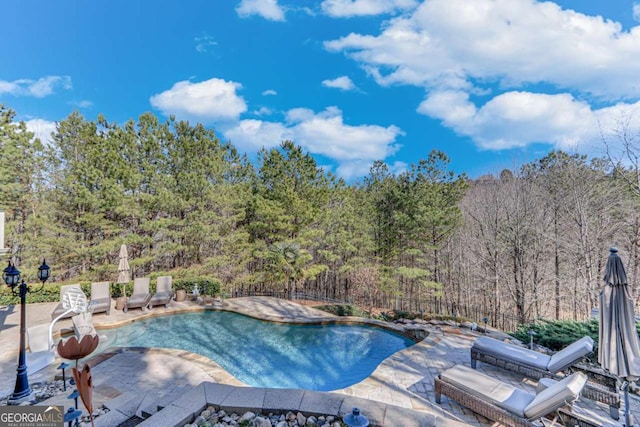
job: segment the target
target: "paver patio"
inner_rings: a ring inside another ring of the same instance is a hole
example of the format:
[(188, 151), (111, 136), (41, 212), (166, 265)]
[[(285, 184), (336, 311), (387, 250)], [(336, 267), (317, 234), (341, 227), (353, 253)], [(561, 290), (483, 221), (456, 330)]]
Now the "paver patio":
[[(317, 392), (283, 396), (283, 401), (295, 401), (310, 407), (335, 409), (335, 405), (350, 405), (348, 398), (356, 398), (373, 414), (382, 411), (400, 423), (403, 412), (408, 420), (423, 414), (421, 425), (454, 426), (466, 425), (479, 426), (493, 425), (490, 421), (445, 398), (440, 406), (434, 402), (433, 380), (441, 371), (457, 364), (469, 365), (469, 349), (478, 334), (462, 328), (445, 326), (429, 326), (429, 336), (422, 341), (389, 357), (365, 380), (349, 387), (328, 393)], [(214, 362), (204, 357), (179, 350), (157, 349), (121, 349), (91, 360), (94, 382), (94, 407), (104, 403), (112, 411), (96, 419), (96, 425), (115, 426), (141, 410), (159, 403), (170, 404), (202, 383), (208, 383), (244, 387), (233, 392), (235, 396), (244, 396), (243, 401), (262, 390), (248, 388)], [(217, 307), (272, 321), (303, 322), (319, 321), (336, 318), (330, 314), (288, 301), (271, 298), (250, 297), (226, 300)], [(0, 348), (4, 349), (0, 357), (0, 395), (5, 396), (13, 390), (18, 344), (19, 307), (0, 307)], [(172, 303), (168, 309), (158, 307), (144, 314), (141, 310), (130, 310), (127, 314), (112, 308), (111, 315), (98, 314), (93, 317), (97, 329), (140, 318), (202, 308), (192, 303)], [(575, 406), (577, 411), (605, 425), (620, 426), (621, 422), (610, 419), (607, 406), (582, 398)], [(531, 390), (536, 387), (534, 382), (498, 368), (480, 363), (478, 369), (503, 381)], [(29, 326), (48, 322), (55, 303), (27, 305), (27, 321)], [(49, 380), (57, 373), (55, 364), (46, 369), (30, 376), (31, 383)], [(630, 406), (636, 419), (640, 419), (640, 402), (635, 395)], [(49, 403), (69, 405), (66, 396), (60, 395), (51, 399)], [(57, 323), (56, 331), (70, 327), (70, 320)], [(263, 404), (272, 407), (275, 403), (264, 398)], [(278, 399), (279, 393), (269, 393), (269, 399)]]

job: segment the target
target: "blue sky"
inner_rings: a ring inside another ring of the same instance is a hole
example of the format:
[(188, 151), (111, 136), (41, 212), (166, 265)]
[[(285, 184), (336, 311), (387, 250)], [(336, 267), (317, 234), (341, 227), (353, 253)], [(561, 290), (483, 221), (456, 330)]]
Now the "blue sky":
[(538, 158), (555, 148), (601, 156), (603, 134), (608, 140), (623, 121), (638, 136), (640, 120), (640, 2), (616, 0), (565, 0), (553, 3), (526, 0), (220, 0), (139, 2), (114, 0), (109, 2), (14, 0), (1, 2), (0, 102), (16, 110), (20, 119), (45, 140), (58, 122), (76, 110), (92, 121), (102, 112), (108, 120), (122, 123), (149, 110), (162, 118), (171, 116), (205, 124), (249, 155), (289, 138), (313, 154), (320, 165), (351, 181), (366, 175), (373, 160), (383, 160), (396, 172), (425, 157), (433, 148), (446, 152), (452, 160), (452, 169), (475, 177)]

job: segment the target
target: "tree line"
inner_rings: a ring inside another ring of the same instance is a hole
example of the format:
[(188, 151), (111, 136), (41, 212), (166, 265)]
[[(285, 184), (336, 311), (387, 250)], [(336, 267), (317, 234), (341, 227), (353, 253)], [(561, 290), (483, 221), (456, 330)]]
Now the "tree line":
[(332, 298), (358, 300), (363, 306), (387, 308), (394, 304), (436, 298), (451, 305), (480, 307), (493, 316), (508, 312), (525, 321), (536, 318), (584, 318), (595, 305), (609, 245), (617, 244), (628, 263), (629, 276), (635, 291), (640, 263), (640, 219), (637, 212), (639, 190), (633, 169), (610, 157), (588, 161), (585, 156), (557, 151), (520, 168), (474, 179), (450, 170), (448, 155), (435, 150), (399, 174), (393, 174), (381, 160), (374, 163), (367, 177), (350, 185), (319, 166), (311, 155), (291, 141), (285, 141), (277, 148), (259, 150), (254, 162), (204, 126), (170, 118), (162, 122), (150, 112), (120, 125), (100, 116), (93, 122), (74, 112), (60, 122), (47, 145), (33, 136), (10, 108), (0, 105), (0, 209), (6, 213), (6, 245), (25, 275), (32, 278), (44, 255), (52, 268), (56, 282), (116, 280), (119, 245), (126, 243), (134, 276), (165, 273), (178, 277), (211, 277), (228, 291), (235, 289), (287, 292), (304, 291)]

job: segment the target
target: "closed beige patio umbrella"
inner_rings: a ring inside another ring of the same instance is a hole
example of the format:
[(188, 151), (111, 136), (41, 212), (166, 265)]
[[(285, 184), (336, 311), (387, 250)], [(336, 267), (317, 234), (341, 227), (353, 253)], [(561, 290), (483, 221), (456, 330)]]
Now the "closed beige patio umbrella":
[(625, 395), (625, 426), (631, 426), (632, 424), (629, 408), (628, 390), (630, 383), (634, 382), (640, 378), (640, 344), (635, 325), (634, 304), (627, 285), (627, 276), (621, 259), (616, 248), (611, 248), (607, 262), (604, 277), (605, 285), (599, 296), (600, 301), (599, 324), (599, 341), (598, 360), (604, 369), (624, 381), (621, 387)]
[(126, 297), (126, 285), (131, 281), (130, 274), (130, 267), (128, 261), (128, 253), (126, 245), (122, 244), (120, 248), (119, 256), (118, 275), (117, 283), (123, 285), (123, 296)]

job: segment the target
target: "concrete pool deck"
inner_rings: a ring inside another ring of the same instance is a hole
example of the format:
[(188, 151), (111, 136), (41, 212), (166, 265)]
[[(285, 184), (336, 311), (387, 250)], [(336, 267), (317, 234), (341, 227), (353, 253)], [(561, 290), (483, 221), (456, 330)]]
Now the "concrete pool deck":
[[(426, 339), (389, 357), (366, 379), (352, 386), (328, 393), (297, 390), (287, 391), (246, 387), (214, 362), (204, 357), (178, 350), (156, 349), (118, 349), (90, 360), (94, 382), (94, 408), (104, 403), (111, 411), (96, 418), (96, 426), (116, 426), (138, 412), (162, 404), (170, 407), (145, 421), (144, 425), (176, 425), (183, 419), (168, 419), (166, 413), (190, 413), (207, 403), (221, 406), (252, 409), (261, 402), (266, 411), (277, 403), (295, 411), (343, 415), (350, 412), (352, 406), (359, 406), (365, 415), (385, 426), (458, 426), (462, 425), (485, 426), (494, 424), (444, 397), (441, 406), (435, 403), (433, 388), (434, 377), (444, 370), (456, 364), (469, 365), (469, 348), (478, 335), (464, 328), (441, 326), (428, 326), (430, 334)], [(335, 320), (336, 316), (293, 302), (271, 298), (250, 297), (224, 300), (215, 308), (238, 312), (267, 320), (302, 323)], [(19, 330), (19, 306), (0, 307), (0, 396), (10, 394), (14, 386)], [(123, 313), (112, 308), (111, 315), (97, 314), (93, 318), (99, 334), (101, 328), (152, 316), (203, 309), (193, 303), (171, 303), (170, 308), (157, 307), (147, 314), (138, 309)], [(575, 405), (577, 411), (605, 425), (623, 425), (608, 417), (608, 406), (581, 398)], [(486, 364), (479, 364), (478, 370), (509, 383), (532, 391), (536, 384), (514, 374)], [(29, 326), (48, 323), (55, 303), (27, 305), (27, 322)], [(46, 369), (29, 376), (31, 384), (52, 379), (57, 372), (58, 361)], [(634, 395), (630, 407), (636, 419), (640, 419), (640, 403)], [(69, 405), (65, 394), (51, 398), (47, 403)], [(56, 325), (56, 332), (70, 327), (71, 321), (65, 320)]]

